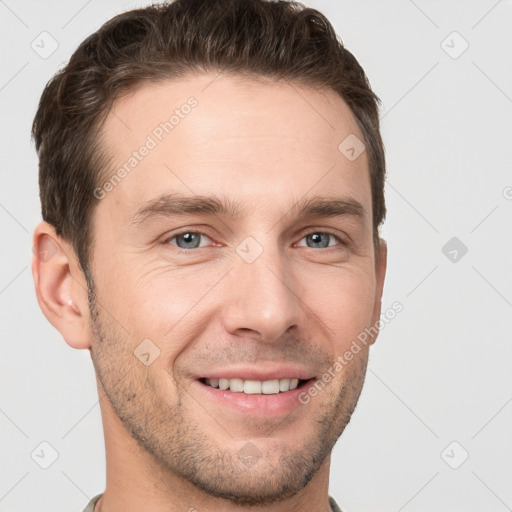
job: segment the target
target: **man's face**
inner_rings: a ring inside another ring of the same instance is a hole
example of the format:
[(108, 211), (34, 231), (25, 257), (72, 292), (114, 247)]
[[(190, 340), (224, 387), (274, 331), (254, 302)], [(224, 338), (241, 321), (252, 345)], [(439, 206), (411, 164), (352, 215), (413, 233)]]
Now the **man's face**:
[[(91, 306), (91, 351), (99, 381), (109, 399), (102, 414), (118, 416), (125, 428), (163, 471), (171, 471), (213, 495), (247, 504), (268, 502), (289, 497), (305, 486), (325, 461), (352, 414), (364, 381), (368, 352), (366, 347), (305, 405), (299, 399), (350, 346), (359, 333), (379, 319), (383, 268), (376, 267), (372, 235), (372, 207), (367, 155), (349, 159), (337, 147), (350, 135), (363, 138), (347, 105), (333, 92), (320, 92), (285, 83), (265, 84), (206, 74), (199, 77), (146, 85), (117, 101), (104, 126), (101, 140), (113, 158), (106, 179), (130, 161), (120, 179), (102, 188), (93, 219), (94, 244), (91, 263), (96, 299)], [(176, 210), (184, 198), (195, 201), (211, 198), (230, 210), (219, 214), (208, 208)], [(320, 207), (306, 215), (300, 208), (317, 199), (335, 201), (337, 215), (327, 215)], [(172, 128), (160, 126), (178, 109)]]

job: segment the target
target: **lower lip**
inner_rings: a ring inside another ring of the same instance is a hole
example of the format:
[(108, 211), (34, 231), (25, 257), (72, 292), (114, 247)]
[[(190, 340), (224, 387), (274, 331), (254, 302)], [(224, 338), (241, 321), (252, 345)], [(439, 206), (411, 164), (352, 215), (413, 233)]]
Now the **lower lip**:
[(221, 404), (222, 406), (246, 415), (261, 416), (281, 416), (289, 413), (300, 406), (303, 406), (299, 399), (299, 395), (307, 390), (309, 386), (313, 383), (314, 379), (310, 379), (297, 388), (286, 392), (281, 392), (277, 394), (248, 394), (241, 392), (233, 392), (229, 390), (222, 390), (207, 385), (197, 380), (193, 382), (193, 387), (198, 389), (202, 393)]

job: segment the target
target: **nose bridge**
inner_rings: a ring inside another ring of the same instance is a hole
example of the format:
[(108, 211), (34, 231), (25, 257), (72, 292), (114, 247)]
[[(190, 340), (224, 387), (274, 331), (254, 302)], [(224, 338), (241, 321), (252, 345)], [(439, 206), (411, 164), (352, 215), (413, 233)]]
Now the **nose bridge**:
[(287, 264), (285, 256), (276, 243), (267, 241), (272, 237), (268, 236), (264, 245), (260, 244), (250, 236), (237, 247), (237, 253), (231, 279), (231, 287), (229, 291), (224, 313), (225, 328), (234, 335), (238, 329), (248, 329), (259, 333), (262, 339), (271, 341), (280, 337), (291, 327), (298, 323), (301, 310), (296, 290), (297, 286), (292, 270)]

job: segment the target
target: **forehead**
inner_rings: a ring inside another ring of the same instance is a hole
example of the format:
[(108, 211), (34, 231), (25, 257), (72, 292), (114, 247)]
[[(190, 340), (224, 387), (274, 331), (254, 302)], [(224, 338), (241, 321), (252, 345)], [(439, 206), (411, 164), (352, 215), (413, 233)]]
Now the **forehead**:
[(354, 196), (361, 202), (367, 201), (370, 190), (367, 158), (365, 151), (355, 160), (348, 159), (338, 146), (349, 137), (363, 138), (351, 110), (335, 91), (305, 87), (287, 81), (255, 80), (206, 73), (177, 80), (166, 80), (141, 86), (116, 101), (103, 126), (102, 142), (113, 159), (103, 178), (104, 182), (116, 174), (122, 174), (120, 179), (113, 180), (105, 201), (128, 213), (136, 211), (140, 204), (165, 192), (237, 196), (241, 199), (268, 207), (270, 203), (282, 204), (286, 196), (300, 198), (309, 191), (323, 195), (337, 192)]
[[(331, 152), (336, 152), (340, 136), (352, 133), (363, 139), (353, 114), (340, 96), (334, 90), (305, 87), (289, 81), (279, 81), (263, 78), (254, 79), (233, 75), (224, 76), (207, 73), (201, 75), (140, 85), (135, 89), (117, 100), (105, 124), (103, 135), (110, 144), (122, 146), (126, 143), (138, 144), (140, 132), (150, 133), (161, 123), (170, 120), (173, 115), (173, 135), (186, 131), (186, 135), (193, 135), (190, 143), (200, 143), (205, 150), (210, 145), (214, 146), (218, 138), (232, 136), (260, 136), (277, 143), (286, 139), (294, 138), (312, 146), (320, 143), (328, 146)], [(198, 105), (189, 109), (187, 103), (192, 97)], [(187, 117), (187, 124), (182, 122)]]

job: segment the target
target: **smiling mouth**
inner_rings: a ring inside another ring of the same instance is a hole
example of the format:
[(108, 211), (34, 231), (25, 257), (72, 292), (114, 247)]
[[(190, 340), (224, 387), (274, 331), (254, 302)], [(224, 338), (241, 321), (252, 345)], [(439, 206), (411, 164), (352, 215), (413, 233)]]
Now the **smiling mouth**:
[(275, 379), (263, 381), (257, 380), (234, 378), (229, 379), (225, 378), (216, 379), (202, 378), (200, 382), (210, 387), (233, 392), (256, 395), (272, 395), (289, 392), (303, 386), (309, 380), (297, 379)]

